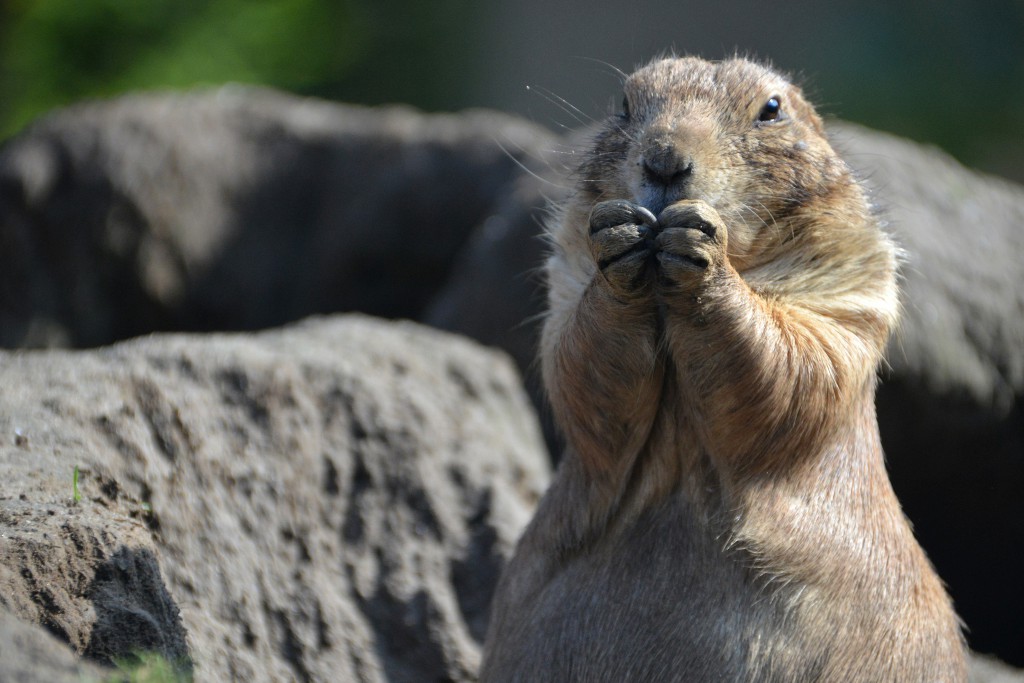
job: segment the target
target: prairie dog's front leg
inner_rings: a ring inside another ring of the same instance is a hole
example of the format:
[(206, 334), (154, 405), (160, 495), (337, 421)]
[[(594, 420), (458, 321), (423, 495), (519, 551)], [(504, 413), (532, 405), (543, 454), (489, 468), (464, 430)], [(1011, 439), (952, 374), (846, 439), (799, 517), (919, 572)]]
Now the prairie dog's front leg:
[(646, 275), (653, 246), (651, 238), (654, 219), (650, 212), (629, 202), (620, 200), (598, 203), (591, 212), (588, 230), (589, 247), (596, 271), (572, 310), (552, 314), (545, 324), (542, 361), (545, 379), (554, 411), (572, 449), (593, 472), (617, 471), (616, 463), (627, 463), (643, 444), (654, 420), (664, 370), (656, 354), (657, 316), (653, 290)]
[(706, 289), (705, 282), (732, 276), (738, 277), (727, 258), (728, 230), (717, 211), (705, 202), (698, 200), (684, 200), (668, 206), (658, 218), (661, 229), (655, 241), (658, 248), (659, 271), (669, 297), (677, 297), (698, 296)]
[(715, 209), (701, 201), (689, 200), (670, 205), (659, 218), (662, 229), (656, 240), (659, 266), (658, 295), (665, 311), (666, 338), (681, 384), (691, 388), (690, 397), (701, 420), (708, 449), (737, 471), (757, 472), (792, 453), (813, 453), (831, 438), (838, 419), (853, 412), (846, 404), (861, 393), (873, 375), (859, 368), (873, 368), (871, 362), (839, 353), (839, 349), (857, 349), (852, 332), (839, 322), (794, 304), (770, 300), (753, 291), (728, 261), (728, 228)]

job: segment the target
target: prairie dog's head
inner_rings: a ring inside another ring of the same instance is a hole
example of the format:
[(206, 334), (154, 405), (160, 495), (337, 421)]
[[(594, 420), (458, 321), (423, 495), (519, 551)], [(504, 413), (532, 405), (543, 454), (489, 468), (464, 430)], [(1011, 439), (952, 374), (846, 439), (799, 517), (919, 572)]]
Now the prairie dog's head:
[(730, 248), (741, 258), (748, 253), (755, 239), (770, 226), (777, 227), (810, 198), (828, 193), (843, 174), (843, 167), (826, 141), (822, 121), (795, 86), (773, 70), (743, 59), (710, 62), (695, 58), (656, 60), (632, 74), (624, 83), (623, 111), (607, 120), (587, 160), (580, 166), (581, 186), (588, 201), (622, 198), (638, 203), (657, 215), (668, 205), (683, 199), (700, 199), (714, 206), (730, 225)]

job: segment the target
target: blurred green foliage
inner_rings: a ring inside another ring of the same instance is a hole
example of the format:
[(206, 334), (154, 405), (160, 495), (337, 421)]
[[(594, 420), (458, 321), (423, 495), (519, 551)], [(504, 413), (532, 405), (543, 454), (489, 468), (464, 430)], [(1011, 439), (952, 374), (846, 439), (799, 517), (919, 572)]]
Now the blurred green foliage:
[(615, 92), (615, 85), (587, 78), (586, 58), (629, 67), (672, 47), (715, 59), (730, 52), (730, 45), (776, 61), (782, 68), (805, 73), (820, 111), (944, 147), (966, 163), (1024, 180), (1024, 2), (1020, 0), (860, 0), (855, 3), (819, 3), (809, 0), (749, 4), (745, 9), (693, 0), (642, 0), (632, 5), (603, 0), (199, 0), (0, 0), (0, 140), (47, 110), (87, 98), (108, 97), (130, 90), (184, 88), (233, 82), (261, 84), (301, 94), (361, 103), (404, 102), (428, 110), (456, 110), (470, 106), (487, 106), (519, 113), (554, 128), (560, 114), (543, 112), (525, 84), (543, 86), (593, 116), (603, 114), (588, 105)]
[(921, 141), (935, 143), (970, 165), (981, 166), (1024, 180), (1019, 169), (1024, 142), (1024, 38), (1024, 3), (1019, 0), (865, 0), (831, 16), (832, 24), (823, 27), (820, 44), (810, 47), (820, 58), (821, 72), (816, 74), (815, 89), (826, 93), (826, 102), (834, 103), (833, 112), (845, 118)]
[(103, 683), (191, 683), (193, 679), (190, 666), (183, 662), (176, 665), (161, 655), (155, 652), (141, 652), (114, 661), (117, 671), (109, 676)]
[(231, 82), (266, 84), (298, 93), (367, 102), (414, 101), (427, 108), (444, 107), (458, 95), (428, 76), (465, 55), (458, 39), (460, 26), (472, 17), (469, 0), (379, 2), (351, 0), (6, 0), (0, 0), (0, 138), (7, 137), (33, 118), (50, 109), (85, 98), (105, 97), (129, 90), (190, 87)]

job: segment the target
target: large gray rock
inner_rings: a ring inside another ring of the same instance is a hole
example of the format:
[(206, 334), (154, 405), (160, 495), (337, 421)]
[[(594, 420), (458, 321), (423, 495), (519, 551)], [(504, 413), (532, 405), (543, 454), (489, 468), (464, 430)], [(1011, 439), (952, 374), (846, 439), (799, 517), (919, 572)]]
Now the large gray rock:
[(78, 658), (68, 645), (43, 627), (16, 617), (5, 609), (0, 608), (0, 680), (12, 683), (78, 683), (103, 680), (110, 676), (111, 671)]
[(1007, 665), (992, 657), (981, 655), (974, 653), (969, 661), (969, 683), (1024, 683), (1024, 670), (1016, 669)]
[(552, 144), (552, 135), (523, 121), (491, 111), (427, 116), (402, 107), (365, 108), (292, 97), (274, 91), (235, 87), (185, 94), (148, 94), (79, 105), (49, 115), (0, 147), (0, 346), (94, 346), (156, 330), (223, 330), (264, 328), (320, 312), (356, 310), (393, 317), (415, 317), (445, 281), (450, 265), (475, 226), (490, 214), (496, 197), (529, 159)]
[[(104, 660), (139, 649), (190, 657), (198, 681), (380, 681), (473, 680), (496, 576), (548, 479), (548, 467), (539, 431), (513, 365), (506, 357), (464, 340), (413, 325), (352, 317), (317, 320), (254, 336), (155, 336), (89, 352), (0, 353), (0, 596), (17, 616), (48, 627), (80, 653)], [(72, 473), (79, 466), (81, 501), (73, 502)]]
[[(153, 539), (144, 525), (121, 510), (111, 509), (102, 500), (74, 503), (71, 477), (78, 455), (64, 450), (60, 444), (52, 444), (56, 459), (30, 446), (21, 427), (14, 427), (14, 446), (0, 461), (3, 482), (0, 493), (0, 603), (15, 616), (42, 626), (81, 655), (109, 664), (138, 652), (157, 654), (188, 669), (188, 653), (178, 609), (164, 585)], [(3, 400), (4, 415), (13, 417), (19, 425), (24, 412)], [(109, 490), (118, 485), (112, 480), (101, 483)], [(50, 495), (39, 495), (43, 487), (50, 489)], [(40, 473), (39, 466), (54, 468)], [(13, 377), (1, 369), (0, 376)]]

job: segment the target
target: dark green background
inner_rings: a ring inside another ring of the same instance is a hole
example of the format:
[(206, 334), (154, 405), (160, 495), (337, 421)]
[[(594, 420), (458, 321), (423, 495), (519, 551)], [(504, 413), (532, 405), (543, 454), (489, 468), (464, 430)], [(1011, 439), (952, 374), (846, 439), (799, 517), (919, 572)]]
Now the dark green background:
[(0, 0), (0, 136), (5, 138), (48, 109), (85, 98), (108, 97), (127, 90), (194, 87), (230, 81), (265, 84), (300, 93), (353, 102), (407, 102), (428, 110), (456, 110), (474, 105), (519, 112), (547, 126), (573, 125), (573, 119), (548, 100), (563, 97), (589, 117), (598, 116), (619, 99), (613, 66), (627, 70), (668, 48), (716, 59), (737, 50), (766, 58), (800, 78), (824, 112), (944, 147), (966, 163), (1024, 181), (1024, 3), (1019, 0), (914, 0), (823, 3), (807, 0), (780, 2), (606, 2), (602, 0), (523, 0), (511, 1), (431, 0)]

